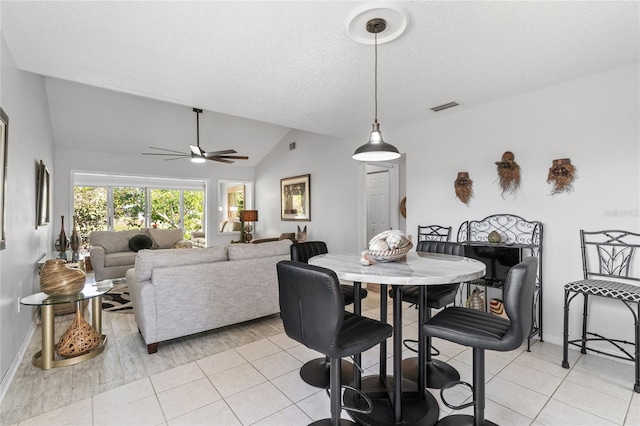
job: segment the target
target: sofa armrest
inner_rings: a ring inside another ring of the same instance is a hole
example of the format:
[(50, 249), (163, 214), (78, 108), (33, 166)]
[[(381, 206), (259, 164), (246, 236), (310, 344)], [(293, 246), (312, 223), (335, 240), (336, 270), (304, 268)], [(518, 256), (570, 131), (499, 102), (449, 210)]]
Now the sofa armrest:
[(146, 344), (158, 343), (156, 316), (157, 318), (156, 299), (156, 294), (154, 285), (149, 281), (140, 282), (136, 280), (135, 268), (130, 268), (126, 274), (126, 281), (128, 286), (136, 322)]
[(105, 260), (106, 254), (104, 248), (100, 246), (92, 246), (90, 250), (90, 257), (92, 266), (94, 270), (100, 271), (104, 269), (105, 264)]

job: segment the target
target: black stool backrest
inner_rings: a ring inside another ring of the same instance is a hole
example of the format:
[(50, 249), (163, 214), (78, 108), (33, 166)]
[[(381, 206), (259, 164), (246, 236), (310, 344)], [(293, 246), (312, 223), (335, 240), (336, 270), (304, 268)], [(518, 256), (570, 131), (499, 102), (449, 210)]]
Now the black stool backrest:
[(522, 262), (511, 268), (507, 276), (503, 291), (503, 299), (506, 312), (510, 322), (510, 326), (501, 343), (505, 350), (517, 349), (527, 338), (531, 330), (534, 301), (534, 295), (538, 260), (534, 257), (527, 257)]
[(344, 316), (345, 306), (342, 292), (337, 276), (332, 270), (292, 261), (281, 261), (277, 265), (279, 288), (279, 297), (281, 316), (286, 334), (291, 338), (308, 347), (328, 356), (332, 355), (332, 350), (337, 347), (336, 339), (342, 327)]
[(453, 242), (433, 241), (419, 241), (416, 247), (416, 251), (423, 252), (427, 252), (460, 256), (464, 256), (464, 246), (461, 244)]
[(308, 263), (308, 261), (311, 257), (322, 254), (327, 254), (328, 252), (327, 246), (325, 242), (321, 241), (307, 241), (299, 243), (293, 243), (290, 247), (291, 260), (299, 262)]

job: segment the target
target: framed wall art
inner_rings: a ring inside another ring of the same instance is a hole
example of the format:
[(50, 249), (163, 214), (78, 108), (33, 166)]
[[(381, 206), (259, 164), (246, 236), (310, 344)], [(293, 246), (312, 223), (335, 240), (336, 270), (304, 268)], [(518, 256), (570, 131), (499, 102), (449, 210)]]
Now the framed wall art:
[(286, 221), (310, 221), (310, 174), (281, 179), (280, 181), (281, 203), (281, 220)]
[(7, 181), (7, 164), (8, 142), (8, 122), (9, 120), (7, 114), (0, 107), (0, 250), (5, 249), (6, 245), (5, 223), (6, 221), (6, 203)]
[(41, 160), (38, 167), (37, 190), (37, 200), (36, 207), (37, 227), (43, 226), (48, 224), (50, 220), (50, 175), (48, 169)]

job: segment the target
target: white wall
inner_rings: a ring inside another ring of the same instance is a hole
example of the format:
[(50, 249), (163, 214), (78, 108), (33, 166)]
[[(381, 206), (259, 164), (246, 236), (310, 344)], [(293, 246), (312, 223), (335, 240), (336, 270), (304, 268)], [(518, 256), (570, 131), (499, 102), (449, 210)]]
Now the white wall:
[[(284, 232), (295, 232), (298, 226), (307, 226), (307, 240), (324, 240), (331, 251), (358, 251), (358, 218), (362, 213), (362, 203), (359, 203), (359, 190), (365, 183), (359, 180), (364, 171), (362, 163), (353, 160), (351, 156), (357, 147), (356, 142), (302, 131), (291, 131), (283, 140), (256, 168), (256, 208), (259, 212), (259, 222), (254, 224), (257, 238), (277, 237)], [(311, 199), (311, 222), (286, 221), (280, 221), (280, 179), (310, 173)], [(296, 150), (289, 150), (289, 143), (296, 141)]]
[(43, 78), (34, 74), (18, 71), (3, 37), (0, 44), (1, 60), (0, 104), (9, 118), (8, 156), (6, 212), (6, 249), (0, 252), (0, 396), (4, 395), (11, 375), (20, 359), (20, 352), (32, 326), (35, 309), (22, 306), (18, 312), (18, 300), (39, 290), (39, 283), (36, 265), (40, 257), (46, 252), (49, 241), (53, 241), (51, 225), (36, 229), (36, 166), (41, 159), (51, 169), (53, 182), (56, 182), (55, 167), (53, 160), (53, 139)]
[[(611, 71), (506, 99), (480, 107), (449, 114), (441, 118), (405, 128), (385, 131), (385, 137), (406, 154), (407, 234), (416, 233), (418, 225), (437, 224), (454, 226), (454, 238), (461, 223), (466, 220), (481, 219), (491, 214), (508, 213), (543, 222), (544, 229), (543, 314), (544, 340), (561, 345), (563, 318), (563, 284), (582, 278), (579, 230), (621, 229), (640, 232), (640, 199), (639, 70), (637, 65)], [(256, 169), (257, 209), (261, 212), (257, 230), (259, 237), (270, 237), (295, 230), (295, 224), (308, 225), (310, 239), (327, 241), (331, 251), (359, 251), (357, 230), (364, 215), (360, 198), (363, 186), (360, 165), (350, 158), (358, 143), (293, 130)], [(284, 222), (279, 219), (279, 178), (311, 173), (312, 220), (308, 223)], [(633, 341), (633, 320), (627, 309), (618, 302), (602, 299), (593, 301), (592, 323), (604, 334)], [(501, 197), (496, 181), (496, 163), (507, 149), (514, 152), (522, 173), (521, 187), (515, 196)], [(573, 192), (551, 196), (546, 178), (553, 159), (568, 157), (578, 169)], [(453, 184), (458, 171), (468, 171), (474, 183), (474, 197), (468, 207), (455, 198)], [(571, 321), (572, 336), (579, 336), (580, 297), (572, 304)], [(297, 150), (289, 151), (288, 144), (296, 140)]]
[[(500, 213), (516, 214), (526, 219), (542, 221), (544, 228), (544, 339), (559, 344), (562, 338), (563, 284), (582, 277), (579, 236), (579, 229), (593, 230), (620, 229), (640, 232), (639, 125), (639, 69), (636, 65), (618, 69), (517, 96), (413, 126), (385, 133), (407, 157), (407, 230), (416, 230), (418, 225), (432, 224), (451, 225), (456, 230), (463, 221)], [(606, 300), (596, 300), (591, 322), (602, 326), (603, 333), (633, 341), (633, 318), (622, 304)], [(496, 181), (496, 164), (506, 150), (513, 151), (522, 173), (521, 188), (515, 196), (501, 197)], [(546, 178), (553, 159), (569, 157), (578, 170), (573, 192), (551, 196)], [(468, 207), (455, 198), (453, 184), (458, 171), (468, 171), (474, 183), (474, 196)], [(579, 297), (572, 306), (572, 336), (578, 332)]]

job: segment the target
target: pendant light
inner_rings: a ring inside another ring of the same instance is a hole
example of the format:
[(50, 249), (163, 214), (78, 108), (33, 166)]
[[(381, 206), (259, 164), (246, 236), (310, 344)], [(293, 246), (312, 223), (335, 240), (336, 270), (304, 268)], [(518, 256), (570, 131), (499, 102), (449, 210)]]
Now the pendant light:
[(377, 118), (377, 103), (378, 105), (377, 93), (377, 35), (386, 29), (386, 21), (381, 18), (375, 18), (368, 21), (366, 25), (366, 29), (369, 33), (373, 33), (375, 38), (375, 70), (374, 74), (375, 82), (375, 117), (371, 134), (367, 143), (359, 147), (354, 153), (352, 158), (356, 160), (373, 162), (378, 161), (387, 161), (399, 158), (401, 155), (395, 146), (384, 142), (379, 128), (379, 124)]

